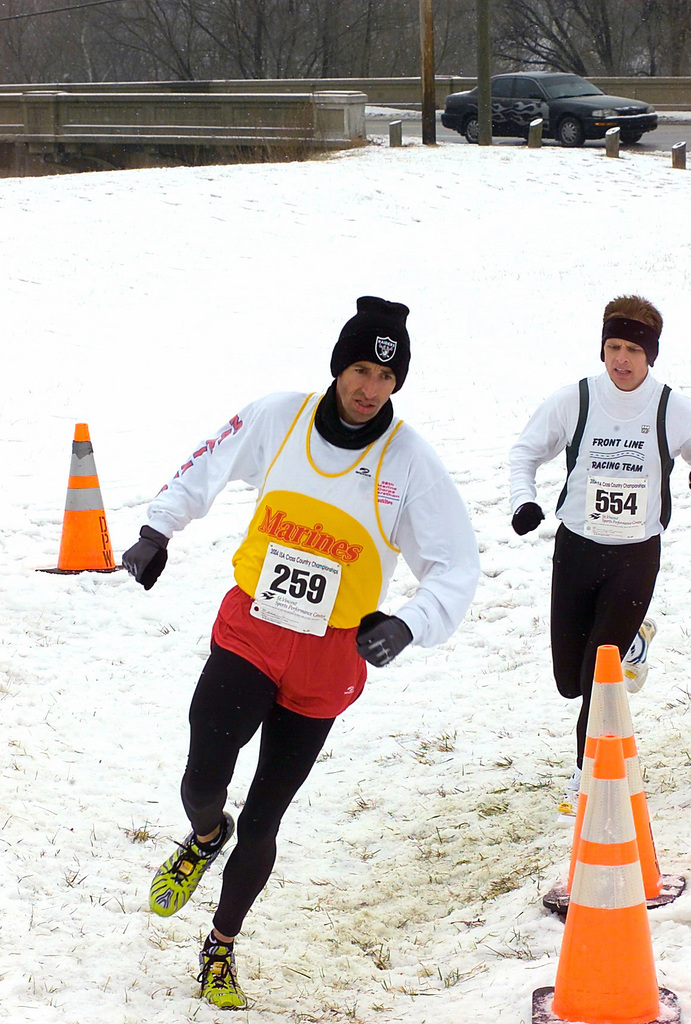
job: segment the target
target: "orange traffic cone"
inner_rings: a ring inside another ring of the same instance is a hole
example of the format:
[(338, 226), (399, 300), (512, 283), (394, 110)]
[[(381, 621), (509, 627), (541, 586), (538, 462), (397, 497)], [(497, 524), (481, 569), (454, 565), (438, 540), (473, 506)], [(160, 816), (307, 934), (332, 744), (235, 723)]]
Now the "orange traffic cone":
[(89, 432), (88, 424), (78, 423), (75, 429), (62, 532), (57, 568), (43, 571), (62, 573), (75, 573), (83, 571), (111, 572), (119, 568), (115, 563), (107, 525)]
[(583, 817), (587, 804), (589, 785), (597, 742), (600, 736), (610, 734), (620, 737), (622, 741), (637, 839), (646, 899), (660, 896), (662, 881), (654, 844), (641, 773), (618, 647), (611, 645), (598, 647), (591, 702), (588, 719), (583, 774), (588, 776), (583, 793), (583, 798), (579, 797), (568, 885), (571, 890)]
[(582, 825), (587, 806), (597, 740), (604, 734), (616, 735), (622, 739), (629, 789), (647, 905), (650, 909), (673, 901), (685, 888), (685, 878), (675, 875), (661, 875), (655, 849), (642, 774), (639, 761), (619, 651), (615, 645), (603, 645), (598, 648), (595, 666), (593, 688), (589, 713), (581, 783), (574, 828), (574, 834), (567, 886), (557, 885), (544, 897), (543, 902), (547, 908), (563, 914), (567, 911), (577, 857)]
[(588, 804), (584, 815), (571, 896), (554, 989), (537, 990), (533, 999), (533, 1023), (556, 1020), (592, 1024), (652, 1024), (663, 1020), (681, 1019), (675, 994), (658, 988), (644, 891), (621, 738), (605, 734), (597, 740)]

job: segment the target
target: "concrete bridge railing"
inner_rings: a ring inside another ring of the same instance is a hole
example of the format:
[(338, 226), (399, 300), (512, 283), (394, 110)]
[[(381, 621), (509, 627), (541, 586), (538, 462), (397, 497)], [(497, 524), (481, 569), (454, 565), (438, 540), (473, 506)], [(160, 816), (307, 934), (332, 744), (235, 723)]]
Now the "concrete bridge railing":
[(27, 163), (39, 161), (69, 165), (110, 165), (114, 167), (145, 166), (167, 156), (177, 162), (218, 162), (241, 150), (262, 148), (275, 153), (341, 148), (365, 142), (365, 95), (358, 92), (319, 91), (288, 94), (261, 93), (173, 92), (160, 90), (48, 89), (44, 88), (0, 89), (0, 162), (23, 174), (29, 170)]
[(77, 143), (97, 139), (126, 143), (166, 141), (228, 142), (295, 141), (314, 145), (345, 144), (365, 137), (365, 95), (357, 92), (310, 92), (291, 94), (209, 94), (135, 91), (121, 92), (49, 90), (43, 88), (18, 92), (0, 91), (0, 139), (36, 143), (54, 140)]

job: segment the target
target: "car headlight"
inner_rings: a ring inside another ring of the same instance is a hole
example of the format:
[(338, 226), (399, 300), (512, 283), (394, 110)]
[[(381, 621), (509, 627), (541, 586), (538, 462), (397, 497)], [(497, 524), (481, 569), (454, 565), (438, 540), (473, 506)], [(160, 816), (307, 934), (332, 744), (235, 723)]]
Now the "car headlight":
[(618, 113), (615, 109), (610, 109), (606, 108), (592, 111), (592, 116), (596, 118), (609, 117), (615, 117)]

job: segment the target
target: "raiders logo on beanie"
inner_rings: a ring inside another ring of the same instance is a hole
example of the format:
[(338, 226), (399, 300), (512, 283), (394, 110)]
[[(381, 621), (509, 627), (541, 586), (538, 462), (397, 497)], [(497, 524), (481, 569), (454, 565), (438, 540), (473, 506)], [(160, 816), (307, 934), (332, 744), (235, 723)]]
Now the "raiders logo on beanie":
[(410, 341), (405, 321), (410, 311), (406, 305), (372, 296), (364, 296), (357, 299), (357, 313), (344, 326), (332, 353), (330, 366), (332, 375), (336, 377), (351, 364), (358, 361), (370, 361), (387, 367), (395, 374), (396, 382), (394, 392), (400, 390), (407, 375), (410, 358)]

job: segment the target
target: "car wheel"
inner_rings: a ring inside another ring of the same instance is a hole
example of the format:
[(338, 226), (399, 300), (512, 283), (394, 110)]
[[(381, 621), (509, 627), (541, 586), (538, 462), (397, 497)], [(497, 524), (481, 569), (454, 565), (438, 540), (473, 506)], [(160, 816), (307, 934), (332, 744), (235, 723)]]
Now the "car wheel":
[(621, 135), (621, 140), (622, 144), (627, 145), (631, 145), (637, 143), (641, 140), (643, 133), (641, 132), (622, 132)]
[(582, 146), (585, 140), (585, 134), (581, 123), (575, 116), (567, 115), (560, 122), (557, 129), (557, 139), (562, 146), (568, 148), (576, 148)]
[(471, 114), (466, 120), (463, 127), (463, 133), (468, 143), (477, 144), (479, 139), (479, 133), (478, 114)]

